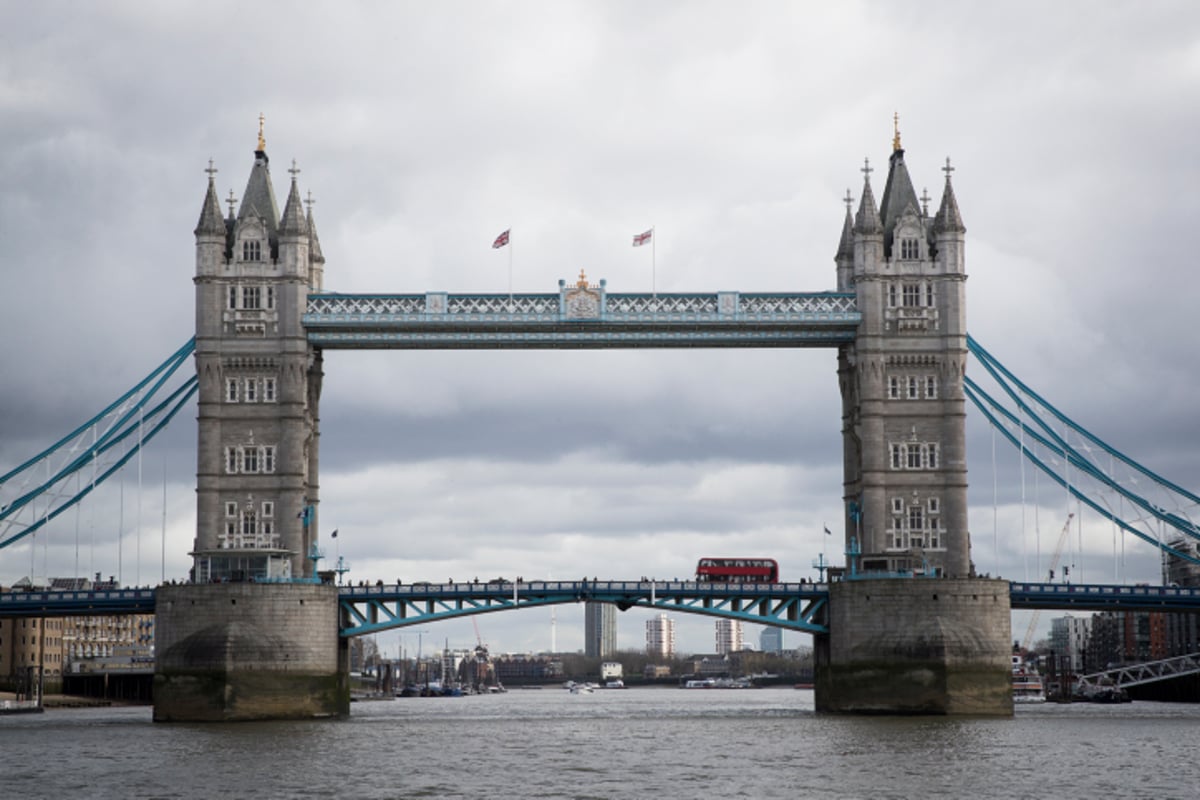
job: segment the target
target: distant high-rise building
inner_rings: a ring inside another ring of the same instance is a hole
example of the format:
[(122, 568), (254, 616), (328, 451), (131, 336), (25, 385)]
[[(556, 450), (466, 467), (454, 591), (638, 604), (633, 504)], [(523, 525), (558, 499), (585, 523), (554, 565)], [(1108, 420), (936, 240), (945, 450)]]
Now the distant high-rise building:
[(609, 603), (587, 601), (585, 605), (585, 655), (590, 657), (605, 658), (615, 654), (617, 638), (616, 627), (616, 607)]
[(1056, 653), (1069, 659), (1069, 668), (1075, 672), (1083, 669), (1087, 642), (1090, 631), (1091, 618), (1077, 617), (1068, 614), (1050, 621), (1052, 625), (1050, 636), (1051, 646)]
[(724, 618), (720, 618), (715, 621), (715, 652), (720, 655), (741, 651), (743, 647), (743, 635), (742, 624), (740, 620)]
[(647, 620), (646, 625), (646, 650), (648, 655), (652, 657), (671, 658), (675, 655), (675, 640), (674, 621), (664, 613), (660, 613), (657, 617)]
[(783, 629), (776, 627), (765, 627), (760, 634), (760, 651), (767, 653), (781, 653), (783, 650)]

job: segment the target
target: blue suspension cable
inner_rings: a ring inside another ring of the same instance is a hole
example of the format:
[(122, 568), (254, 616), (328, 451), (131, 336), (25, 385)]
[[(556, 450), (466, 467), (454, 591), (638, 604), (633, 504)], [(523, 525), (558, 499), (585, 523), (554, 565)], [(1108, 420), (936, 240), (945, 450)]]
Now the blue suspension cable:
[[(1200, 564), (1200, 558), (1178, 550), (1164, 543), (1159, 542), (1128, 524), (1098, 504), (1075, 487), (1070, 485), (1038, 457), (1026, 450), (1026, 457), (1057, 483), (1067, 489), (1072, 496), (1124, 530), (1162, 550), (1191, 563)], [(1016, 439), (988, 410), (969, 385), (964, 385), (964, 393), (986, 417), (993, 426), (1015, 446), (1019, 446)]]

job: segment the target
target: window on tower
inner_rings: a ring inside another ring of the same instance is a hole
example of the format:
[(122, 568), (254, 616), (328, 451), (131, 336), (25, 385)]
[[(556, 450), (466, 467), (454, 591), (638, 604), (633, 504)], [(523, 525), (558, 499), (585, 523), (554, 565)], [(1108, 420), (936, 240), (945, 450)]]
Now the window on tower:
[(939, 444), (935, 442), (922, 442), (911, 441), (907, 442), (894, 442), (889, 444), (889, 461), (891, 470), (939, 470), (940, 456)]
[(908, 469), (916, 470), (921, 468), (921, 454), (922, 448), (914, 445), (909, 447), (907, 450), (907, 465)]
[(251, 508), (243, 511), (242, 520), (242, 532), (244, 536), (251, 537), (255, 536), (257, 532), (257, 516), (255, 511)]
[(243, 242), (243, 247), (242, 260), (256, 262), (261, 261), (261, 243), (256, 240), (248, 240)]
[(903, 238), (900, 243), (900, 256), (902, 260), (914, 260), (919, 258), (919, 240), (915, 238)]

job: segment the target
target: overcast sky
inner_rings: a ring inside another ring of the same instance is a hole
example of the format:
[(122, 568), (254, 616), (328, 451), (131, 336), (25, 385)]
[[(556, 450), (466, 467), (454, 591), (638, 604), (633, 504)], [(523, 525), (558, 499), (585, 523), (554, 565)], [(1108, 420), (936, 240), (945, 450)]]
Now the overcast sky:
[[(509, 252), (490, 248), (497, 233), (512, 228), (513, 290), (550, 293), (582, 271), (617, 292), (802, 291), (831, 289), (846, 192), (861, 196), (863, 157), (871, 158), (880, 196), (896, 111), (913, 183), (939, 197), (948, 156), (967, 233), (969, 330), (1026, 382), (1099, 436), (1193, 491), (1200, 488), (1195, 272), (1200, 76), (1200, 8), (1191, 2), (923, 3), (642, 2), (204, 3), (10, 3), (0, 34), (0, 333), (0, 470), (21, 462), (103, 408), (193, 335), (194, 235), (212, 158), (220, 195), (246, 187), (261, 113), (279, 201), (283, 202), (292, 158), (314, 200), (329, 290), (347, 293), (507, 292)], [(786, 579), (813, 577), (812, 558), (838, 548), (821, 528), (841, 525), (841, 449), (835, 351), (327, 352), (322, 412), (322, 527), (356, 580), (688, 576), (700, 555), (776, 556)], [(51, 527), (32, 554), (24, 543), (0, 552), (0, 583), (30, 574), (70, 575), (82, 540), (81, 568), (148, 582), (185, 576), (194, 532), (195, 421), (189, 410), (145, 456), (141, 492), (134, 471), (125, 478), (123, 514), (116, 489)], [(969, 409), (973, 557), (980, 571), (1020, 580), (1048, 560), (1068, 509), (1063, 493), (1021, 477), (1012, 454)], [(1156, 580), (1159, 560), (1151, 549), (1086, 520), (1071, 553), (1083, 580)], [(547, 610), (479, 617), (481, 635), (499, 650), (547, 650), (552, 640)], [(680, 650), (712, 650), (712, 620), (678, 616)], [(582, 647), (582, 607), (557, 607), (557, 648)], [(428, 640), (474, 645), (470, 621), (429, 626)], [(642, 647), (645, 613), (619, 616), (620, 646)], [(655, 226), (655, 250), (631, 247), (631, 235)]]

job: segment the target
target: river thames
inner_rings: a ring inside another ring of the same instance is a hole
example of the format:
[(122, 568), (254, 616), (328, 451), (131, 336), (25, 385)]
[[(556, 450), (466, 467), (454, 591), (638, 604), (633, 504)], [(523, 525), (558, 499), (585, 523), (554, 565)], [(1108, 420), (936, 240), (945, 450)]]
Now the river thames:
[(575, 695), (556, 687), (459, 698), (414, 698), (354, 703), (348, 720), (225, 724), (153, 724), (149, 707), (52, 709), (43, 714), (0, 717), (0, 785), (6, 798), (569, 798), (582, 800), (628, 798), (1105, 798), (1195, 798), (1200, 781), (1200, 766), (1191, 750), (1200, 727), (1200, 705), (1148, 703), (1019, 706), (1012, 719), (852, 717), (815, 715), (812, 691), (777, 688), (738, 690), (626, 689)]

